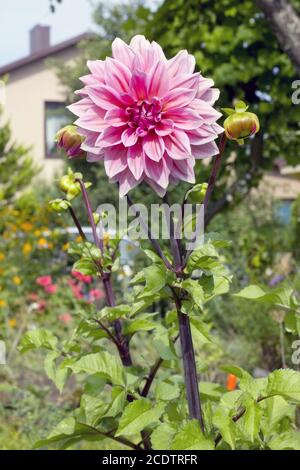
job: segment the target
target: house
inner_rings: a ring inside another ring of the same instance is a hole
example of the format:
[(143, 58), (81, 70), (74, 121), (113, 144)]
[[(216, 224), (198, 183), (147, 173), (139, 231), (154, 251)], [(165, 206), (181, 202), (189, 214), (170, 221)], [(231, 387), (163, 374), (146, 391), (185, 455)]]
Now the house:
[(9, 121), (11, 126), (13, 139), (20, 144), (31, 147), (33, 159), (41, 169), (41, 177), (49, 181), (62, 167), (63, 161), (57, 150), (54, 140), (55, 135), (58, 130), (73, 119), (65, 108), (65, 89), (60, 83), (54, 71), (46, 65), (46, 60), (50, 58), (62, 60), (66, 63), (71, 63), (81, 54), (77, 46), (84, 39), (91, 37), (88, 33), (77, 36), (56, 45), (50, 45), (50, 27), (37, 25), (30, 32), (30, 54), (26, 57), (4, 66), (0, 67), (0, 77), (7, 77), (8, 81), (5, 86), (5, 96), (2, 85), (3, 112), (0, 118), (0, 124)]

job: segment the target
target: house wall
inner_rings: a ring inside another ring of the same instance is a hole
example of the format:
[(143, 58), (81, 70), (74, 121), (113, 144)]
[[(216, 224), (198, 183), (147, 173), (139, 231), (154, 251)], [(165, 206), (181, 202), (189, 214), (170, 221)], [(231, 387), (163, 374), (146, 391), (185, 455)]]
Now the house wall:
[[(56, 158), (46, 158), (45, 151), (45, 101), (63, 102), (65, 98), (65, 90), (59, 82), (54, 71), (48, 68), (45, 63), (45, 59), (26, 65), (10, 73), (6, 87), (4, 111), (0, 119), (0, 124), (9, 121), (11, 126), (13, 140), (21, 144), (32, 148), (31, 154), (37, 166), (41, 168), (39, 178), (49, 181), (58, 173), (60, 172), (63, 166), (63, 160)], [(72, 47), (55, 55), (55, 58), (60, 59), (70, 64), (79, 54), (77, 47)]]

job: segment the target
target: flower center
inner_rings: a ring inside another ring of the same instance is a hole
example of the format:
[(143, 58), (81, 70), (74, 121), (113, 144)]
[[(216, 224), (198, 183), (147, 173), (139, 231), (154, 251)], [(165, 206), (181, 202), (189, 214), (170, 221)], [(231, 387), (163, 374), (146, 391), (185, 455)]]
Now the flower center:
[(137, 102), (134, 107), (127, 108), (126, 112), (129, 116), (129, 125), (132, 129), (136, 129), (136, 133), (139, 137), (143, 137), (147, 135), (149, 131), (155, 128), (156, 124), (161, 121), (161, 113), (162, 109), (160, 100), (154, 97), (151, 102), (145, 100)]

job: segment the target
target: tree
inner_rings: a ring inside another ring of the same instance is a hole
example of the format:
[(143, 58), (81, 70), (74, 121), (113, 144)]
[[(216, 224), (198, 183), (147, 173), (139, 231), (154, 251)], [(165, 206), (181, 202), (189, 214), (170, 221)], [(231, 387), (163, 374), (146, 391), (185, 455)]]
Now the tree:
[(9, 125), (7, 124), (0, 128), (0, 209), (13, 201), (23, 188), (24, 189), (29, 184), (32, 178), (36, 173), (29, 155), (29, 149), (11, 142), (11, 133)]
[[(292, 4), (286, 0), (257, 0), (258, 4), (265, 14), (272, 27), (281, 47), (287, 53), (297, 69), (298, 73), (300, 73), (300, 57), (299, 53), (300, 47), (300, 17)], [(294, 1), (295, 7), (299, 7), (299, 1)]]

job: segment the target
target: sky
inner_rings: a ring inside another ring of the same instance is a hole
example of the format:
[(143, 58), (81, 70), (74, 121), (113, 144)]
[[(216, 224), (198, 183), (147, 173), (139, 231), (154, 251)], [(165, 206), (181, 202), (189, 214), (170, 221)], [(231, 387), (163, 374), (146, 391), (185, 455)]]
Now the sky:
[(0, 66), (12, 62), (29, 54), (29, 30), (37, 24), (51, 25), (51, 44), (55, 44), (87, 31), (93, 29), (92, 17), (93, 9), (93, 4), (98, 3), (94, 0), (63, 0), (62, 4), (57, 6), (55, 14), (51, 14), (49, 6), (49, 0), (0, 0)]

